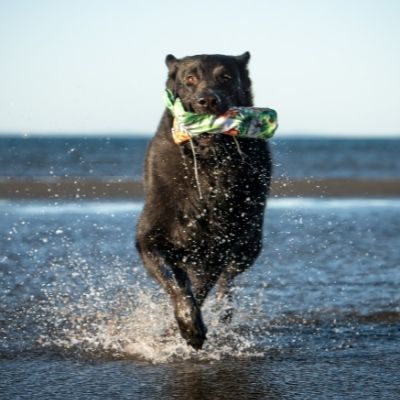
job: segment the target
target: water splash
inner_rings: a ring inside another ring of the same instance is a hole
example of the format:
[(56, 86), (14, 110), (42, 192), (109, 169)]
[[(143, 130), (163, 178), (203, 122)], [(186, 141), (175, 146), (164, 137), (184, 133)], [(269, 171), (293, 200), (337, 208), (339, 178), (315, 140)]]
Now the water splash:
[(54, 304), (42, 309), (42, 314), (47, 316), (49, 329), (39, 335), (36, 341), (37, 346), (70, 355), (83, 355), (98, 358), (109, 357), (147, 360), (154, 363), (193, 359), (200, 360), (218, 360), (229, 357), (255, 357), (264, 354), (256, 347), (256, 342), (249, 329), (242, 330), (240, 320), (228, 325), (220, 322), (220, 313), (215, 313), (215, 300), (209, 300), (204, 309), (204, 317), (208, 322), (209, 333), (207, 341), (202, 351), (197, 352), (187, 345), (177, 331), (171, 308), (164, 296), (149, 288), (143, 288), (138, 285), (130, 289), (130, 293), (115, 299), (111, 308), (106, 304), (101, 292), (93, 291), (87, 294), (76, 303), (54, 308)]
[(238, 311), (232, 323), (227, 325), (219, 321), (224, 308), (217, 309), (215, 295), (208, 299), (203, 309), (204, 317), (209, 328), (208, 339), (202, 351), (197, 352), (187, 345), (178, 332), (171, 307), (165, 294), (155, 285), (149, 287), (149, 279), (140, 268), (134, 269), (137, 282), (133, 284), (127, 281), (126, 274), (127, 269), (116, 261), (112, 268), (108, 267), (108, 276), (99, 266), (94, 277), (90, 262), (83, 258), (72, 257), (67, 263), (62, 265), (55, 263), (47, 268), (47, 275), (53, 278), (37, 293), (28, 297), (6, 316), (6, 328), (4, 334), (8, 347), (7, 352), (16, 354), (36, 352), (59, 356), (99, 359), (107, 358), (143, 360), (159, 363), (181, 360), (218, 360), (235, 357), (254, 357), (264, 354), (257, 347), (257, 341), (249, 329), (246, 310)]

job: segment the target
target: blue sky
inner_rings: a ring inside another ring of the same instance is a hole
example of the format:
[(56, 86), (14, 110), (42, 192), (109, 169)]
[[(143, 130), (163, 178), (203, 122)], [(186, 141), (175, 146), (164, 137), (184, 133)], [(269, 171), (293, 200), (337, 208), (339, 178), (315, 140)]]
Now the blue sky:
[(394, 0), (311, 0), (249, 1), (221, 0), (184, 1), (60, 0), (0, 0), (0, 131), (21, 133), (48, 132), (126, 132), (151, 133), (156, 129), (163, 108), (162, 91), (166, 79), (165, 54), (172, 53), (177, 56), (206, 53), (241, 54), (248, 49), (252, 55), (250, 66), (256, 105), (276, 108), (280, 117), (280, 133), (340, 135), (400, 135), (400, 1)]

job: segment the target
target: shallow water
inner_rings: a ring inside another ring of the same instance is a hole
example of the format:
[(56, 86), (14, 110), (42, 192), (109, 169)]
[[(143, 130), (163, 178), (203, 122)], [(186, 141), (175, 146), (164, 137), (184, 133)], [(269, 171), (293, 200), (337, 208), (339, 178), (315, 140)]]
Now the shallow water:
[(400, 237), (400, 200), (344, 200), (272, 199), (269, 204), (265, 227), (264, 250), (254, 267), (237, 279), (235, 314), (231, 325), (220, 324), (213, 292), (205, 304), (204, 317), (209, 329), (208, 339), (203, 351), (196, 352), (187, 347), (175, 330), (169, 304), (164, 296), (145, 274), (133, 245), (135, 222), (142, 205), (138, 203), (92, 202), (48, 204), (41, 202), (0, 202), (0, 398), (87, 399), (97, 398), (134, 399), (321, 399), (398, 399), (400, 391), (398, 368), (400, 361), (400, 278), (398, 245)]

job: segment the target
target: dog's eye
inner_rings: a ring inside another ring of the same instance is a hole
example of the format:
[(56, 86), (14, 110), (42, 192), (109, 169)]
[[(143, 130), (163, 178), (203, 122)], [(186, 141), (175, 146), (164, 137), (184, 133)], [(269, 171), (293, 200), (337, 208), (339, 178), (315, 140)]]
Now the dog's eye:
[(227, 73), (223, 73), (221, 76), (221, 80), (224, 82), (229, 82), (232, 78), (232, 76)]
[(187, 75), (185, 78), (185, 80), (186, 84), (190, 86), (191, 85), (193, 85), (197, 83), (197, 78), (193, 75)]

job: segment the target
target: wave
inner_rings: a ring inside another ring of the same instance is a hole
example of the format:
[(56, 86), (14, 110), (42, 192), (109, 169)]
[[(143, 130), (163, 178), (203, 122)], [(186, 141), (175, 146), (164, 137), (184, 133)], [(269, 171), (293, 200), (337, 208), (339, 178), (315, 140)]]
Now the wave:
[[(0, 208), (4, 212), (15, 214), (61, 214), (65, 213), (72, 214), (102, 214), (125, 213), (131, 213), (135, 214), (141, 211), (144, 203), (140, 201), (81, 201), (77, 202), (69, 201), (59, 201), (50, 203), (47, 201), (16, 201), (0, 200)], [(400, 199), (395, 198), (387, 199), (367, 199), (363, 198), (343, 199), (325, 199), (303, 198), (282, 198), (268, 200), (268, 208), (275, 209), (345, 209), (368, 208), (380, 209), (384, 208), (395, 209), (400, 208)]]

